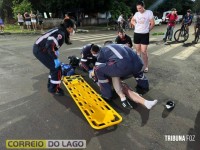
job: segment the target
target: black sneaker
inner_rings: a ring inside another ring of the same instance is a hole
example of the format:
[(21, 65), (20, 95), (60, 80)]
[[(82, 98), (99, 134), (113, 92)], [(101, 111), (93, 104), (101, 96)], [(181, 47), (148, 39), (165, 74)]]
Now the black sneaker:
[(64, 96), (64, 91), (60, 88), (58, 88), (58, 90), (56, 92), (52, 93), (53, 95), (58, 96)]
[(163, 38), (163, 41), (166, 42), (166, 38)]
[(132, 105), (127, 101), (129, 100), (124, 100), (126, 101), (122, 101), (122, 106), (127, 109), (132, 109), (133, 108)]
[(102, 98), (107, 102), (111, 102), (112, 100), (112, 98), (108, 98), (101, 95), (100, 94), (101, 98)]

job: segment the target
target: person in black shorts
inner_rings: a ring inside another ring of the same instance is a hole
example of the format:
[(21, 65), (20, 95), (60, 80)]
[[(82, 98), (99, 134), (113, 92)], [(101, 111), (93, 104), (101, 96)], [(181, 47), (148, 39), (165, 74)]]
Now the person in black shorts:
[(142, 57), (144, 64), (144, 69), (143, 67), (144, 72), (148, 72), (148, 56), (147, 49), (149, 42), (149, 33), (153, 28), (155, 24), (153, 13), (151, 10), (147, 10), (143, 7), (145, 7), (145, 5), (143, 1), (139, 1), (138, 3), (137, 1), (136, 7), (138, 12), (136, 12), (134, 16), (132, 18), (131, 22), (134, 26), (135, 27), (134, 32), (134, 41), (136, 50), (138, 55), (139, 55)]

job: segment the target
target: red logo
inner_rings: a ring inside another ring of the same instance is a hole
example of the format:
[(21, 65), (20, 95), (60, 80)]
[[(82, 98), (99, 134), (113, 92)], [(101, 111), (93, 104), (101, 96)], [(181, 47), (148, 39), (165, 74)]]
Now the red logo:
[(62, 39), (62, 35), (60, 34), (59, 33), (57, 38), (59, 39)]

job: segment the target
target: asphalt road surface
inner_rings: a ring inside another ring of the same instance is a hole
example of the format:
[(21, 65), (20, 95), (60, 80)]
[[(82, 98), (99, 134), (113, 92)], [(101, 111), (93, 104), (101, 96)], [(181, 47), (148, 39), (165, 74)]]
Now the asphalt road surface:
[[(192, 34), (193, 28), (191, 28), (190, 38), (184, 43), (169, 42), (165, 45), (162, 41), (163, 36), (151, 36), (148, 50), (149, 56), (149, 73), (147, 73), (150, 83), (150, 91), (143, 96), (148, 100), (158, 99), (158, 104), (150, 111), (139, 105), (132, 103), (135, 108), (129, 111), (123, 109), (117, 97), (110, 105), (123, 117), (123, 121), (117, 126), (101, 130), (96, 130), (92, 129), (68, 93), (65, 88), (65, 97), (55, 97), (48, 93), (46, 85), (48, 74), (48, 70), (32, 55), (32, 45), (39, 35), (0, 35), (0, 149), (5, 150), (6, 140), (20, 140), (43, 139), (47, 140), (52, 139), (58, 140), (82, 139), (87, 141), (87, 150), (141, 150), (145, 149), (152, 150), (187, 150), (200, 149), (200, 57), (200, 43), (195, 45), (191, 43), (194, 37)], [(91, 31), (87, 33), (77, 33), (72, 38), (72, 45), (62, 45), (60, 52), (60, 61), (67, 63), (68, 61), (67, 57), (73, 55), (80, 56), (80, 50), (82, 46), (88, 43), (93, 43), (102, 45), (105, 40), (113, 40), (116, 36), (116, 31)], [(165, 110), (164, 105), (169, 100), (173, 100), (177, 106), (170, 112)], [(166, 29), (166, 25), (155, 27), (151, 33), (158, 32), (164, 32)], [(171, 141), (173, 136), (190, 137), (184, 141)], [(135, 89), (136, 81), (132, 78), (124, 81)], [(99, 92), (98, 87), (88, 79), (87, 74), (83, 74), (85, 79), (89, 82), (92, 87)], [(132, 37), (133, 31), (126, 31)], [(178, 25), (175, 30), (179, 27)]]

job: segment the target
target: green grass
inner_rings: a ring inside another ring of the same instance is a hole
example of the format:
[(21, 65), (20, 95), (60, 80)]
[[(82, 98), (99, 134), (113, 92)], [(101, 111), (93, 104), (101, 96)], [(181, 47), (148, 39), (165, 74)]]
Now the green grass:
[[(32, 30), (33, 31), (30, 31), (26, 29), (25, 28), (22, 32), (19, 25), (13, 24), (6, 24), (4, 27), (4, 32), (7, 33), (26, 33), (24, 34), (29, 33), (36, 33)], [(35, 32), (40, 32), (40, 30), (39, 30)]]
[(164, 33), (162, 32), (155, 32), (151, 34), (154, 36), (159, 35), (164, 35)]

